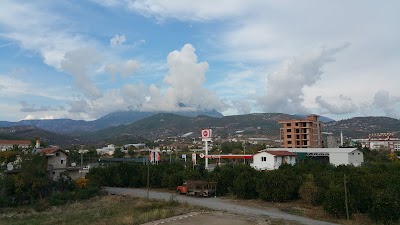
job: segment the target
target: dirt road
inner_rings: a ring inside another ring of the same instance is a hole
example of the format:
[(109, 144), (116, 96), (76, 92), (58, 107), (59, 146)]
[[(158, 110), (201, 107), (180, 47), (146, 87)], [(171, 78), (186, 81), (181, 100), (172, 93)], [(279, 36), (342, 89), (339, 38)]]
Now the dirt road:
[[(273, 208), (263, 209), (235, 204), (227, 200), (222, 199), (218, 198), (200, 198), (190, 197), (182, 195), (179, 195), (163, 192), (149, 190), (149, 198), (153, 199), (168, 200), (173, 199), (183, 203), (187, 203), (193, 205), (209, 208), (214, 210), (218, 210), (225, 211), (238, 214), (254, 216), (266, 216), (275, 219), (282, 219), (297, 222), (304, 224), (311, 225), (334, 225), (334, 223), (327, 222), (310, 219), (305, 217), (288, 214), (277, 209)], [(145, 198), (147, 197), (147, 191), (143, 189), (121, 188), (109, 187), (104, 188), (108, 193), (112, 194), (123, 195), (127, 195)]]

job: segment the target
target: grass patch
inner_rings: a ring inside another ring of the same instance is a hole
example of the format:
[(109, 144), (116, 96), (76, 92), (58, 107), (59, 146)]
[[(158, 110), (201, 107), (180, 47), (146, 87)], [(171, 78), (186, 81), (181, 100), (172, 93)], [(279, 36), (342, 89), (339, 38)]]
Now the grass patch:
[(152, 221), (182, 214), (195, 210), (196, 208), (185, 204), (181, 204), (175, 201), (160, 201), (143, 199), (127, 196), (103, 196), (96, 197), (86, 201), (71, 203), (65, 205), (52, 207), (44, 211), (37, 212), (31, 207), (24, 207), (3, 209), (0, 213), (0, 225), (37, 225), (46, 225), (55, 224), (59, 225), (68, 224), (111, 224), (115, 225), (126, 224), (141, 224)]

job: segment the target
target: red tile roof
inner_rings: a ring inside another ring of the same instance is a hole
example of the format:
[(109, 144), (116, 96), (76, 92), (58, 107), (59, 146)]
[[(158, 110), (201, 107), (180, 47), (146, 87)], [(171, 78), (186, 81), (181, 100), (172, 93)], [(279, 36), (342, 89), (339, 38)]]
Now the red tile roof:
[(279, 156), (296, 156), (296, 154), (288, 151), (264, 151), (272, 155)]
[(44, 148), (42, 149), (41, 149), (40, 153), (45, 154), (52, 154), (58, 151), (59, 150), (61, 149), (57, 148)]
[(11, 145), (9, 144), (15, 145), (13, 144), (20, 145), (30, 145), (31, 143), (31, 141), (27, 140), (0, 140), (0, 144), (4, 144)]

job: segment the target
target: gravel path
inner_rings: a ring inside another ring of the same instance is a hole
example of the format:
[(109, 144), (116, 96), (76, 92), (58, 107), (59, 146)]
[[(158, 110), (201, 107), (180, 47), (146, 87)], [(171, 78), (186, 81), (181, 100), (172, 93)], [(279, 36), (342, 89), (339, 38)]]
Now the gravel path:
[[(289, 220), (309, 225), (334, 225), (334, 223), (327, 222), (315, 220), (300, 216), (293, 215), (286, 213), (274, 208), (267, 209), (263, 209), (252, 207), (235, 204), (229, 201), (223, 199), (217, 198), (202, 198), (190, 197), (183, 195), (178, 195), (170, 193), (149, 190), (149, 198), (154, 199), (164, 200), (168, 200), (173, 199), (183, 203), (187, 203), (193, 205), (200, 206), (216, 210), (221, 210), (244, 215), (259, 216), (267, 216), (274, 219), (280, 219)], [(106, 187), (105, 189), (109, 194), (126, 195), (134, 196), (143, 198), (147, 198), (147, 190), (141, 189), (124, 188)]]

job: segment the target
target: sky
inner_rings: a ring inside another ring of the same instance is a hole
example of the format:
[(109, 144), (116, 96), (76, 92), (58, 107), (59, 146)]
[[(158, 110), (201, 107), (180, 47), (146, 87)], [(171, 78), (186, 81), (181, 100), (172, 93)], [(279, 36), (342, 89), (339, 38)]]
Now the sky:
[(112, 112), (124, 110), (151, 111), (216, 110), (225, 115), (256, 113), (318, 114), (337, 120), (360, 116), (385, 116), (400, 119), (400, 1), (394, 0), (381, 1), (367, 0), (338, 1), (318, 0), (218, 0), (187, 1), (183, 0), (78, 0), (36, 1), (0, 0), (0, 121), (17, 121), (25, 119), (51, 119), (62, 118), (94, 120)]

